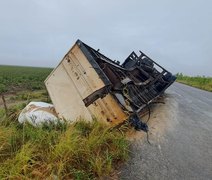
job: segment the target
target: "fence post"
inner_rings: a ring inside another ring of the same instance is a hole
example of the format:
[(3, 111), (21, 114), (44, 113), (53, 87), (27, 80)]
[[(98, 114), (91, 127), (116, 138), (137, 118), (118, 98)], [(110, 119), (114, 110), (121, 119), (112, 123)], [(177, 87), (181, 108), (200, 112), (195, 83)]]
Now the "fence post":
[(6, 103), (5, 98), (3, 94), (1, 94), (4, 107), (6, 116), (8, 116), (8, 109)]

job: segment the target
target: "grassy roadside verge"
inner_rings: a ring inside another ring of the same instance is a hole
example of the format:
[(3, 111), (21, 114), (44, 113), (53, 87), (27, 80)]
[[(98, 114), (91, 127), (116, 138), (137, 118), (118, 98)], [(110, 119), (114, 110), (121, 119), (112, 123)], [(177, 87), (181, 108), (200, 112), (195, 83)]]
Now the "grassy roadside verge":
[(201, 89), (212, 92), (212, 77), (205, 77), (200, 76), (192, 77), (181, 74), (183, 73), (179, 73), (175, 76), (177, 76), (177, 82), (178, 82), (188, 85)]
[[(86, 122), (82, 120), (74, 124), (59, 123), (56, 125), (52, 124), (44, 125), (36, 128), (29, 124), (22, 125), (18, 123), (17, 118), (20, 111), (25, 107), (25, 103), (22, 102), (23, 98), (21, 93), (14, 97), (16, 102), (16, 103), (9, 106), (9, 116), (6, 117), (4, 108), (0, 106), (0, 179), (84, 179), (96, 179), (100, 177), (110, 176), (119, 166), (121, 164), (127, 160), (129, 155), (129, 142), (125, 139), (125, 134), (116, 129), (111, 130), (96, 121), (90, 122)], [(43, 98), (43, 93), (39, 94), (37, 93), (30, 96), (33, 98)], [(19, 103), (19, 97), (21, 100)]]
[(21, 125), (16, 122), (6, 118), (2, 118), (0, 124), (0, 179), (31, 179), (35, 178), (40, 179), (56, 179), (54, 178), (63, 179), (94, 179), (98, 177), (106, 176), (113, 172), (117, 165), (127, 160), (129, 151), (129, 144), (124, 135), (120, 131), (107, 129), (106, 127), (96, 121), (89, 123), (81, 121), (71, 125), (60, 123), (57, 125), (50, 125), (37, 128), (34, 127), (29, 124)]

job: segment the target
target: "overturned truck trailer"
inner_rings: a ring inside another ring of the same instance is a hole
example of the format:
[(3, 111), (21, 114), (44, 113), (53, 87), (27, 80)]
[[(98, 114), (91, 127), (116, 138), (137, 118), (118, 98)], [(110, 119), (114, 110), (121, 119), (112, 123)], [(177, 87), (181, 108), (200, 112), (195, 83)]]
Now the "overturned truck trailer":
[(137, 128), (148, 132), (148, 126), (139, 118), (145, 108), (159, 96), (177, 79), (169, 72), (151, 59), (141, 51), (139, 56), (134, 52), (131, 53), (121, 65), (119, 61), (113, 61), (98, 51), (90, 47), (78, 39), (75, 44), (65, 56), (59, 64), (48, 77), (45, 81), (45, 84), (59, 117), (71, 121), (75, 121), (80, 118), (90, 121), (95, 118), (113, 126), (120, 124), (128, 120)]

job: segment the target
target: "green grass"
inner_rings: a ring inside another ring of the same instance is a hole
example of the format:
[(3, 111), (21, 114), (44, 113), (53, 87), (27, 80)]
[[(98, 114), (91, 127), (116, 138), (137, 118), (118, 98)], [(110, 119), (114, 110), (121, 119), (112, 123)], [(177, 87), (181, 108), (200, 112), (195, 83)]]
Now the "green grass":
[(43, 82), (53, 69), (49, 68), (30, 67), (12, 66), (8, 66), (0, 65), (0, 93), (3, 92), (8, 92), (20, 90), (26, 89), (24, 90), (37, 90), (44, 89), (44, 82)]
[(212, 77), (208, 77), (200, 76), (192, 77), (181, 74), (183, 73), (179, 73), (175, 76), (177, 76), (177, 82), (179, 82), (185, 84), (201, 89), (212, 92)]
[(0, 143), (1, 143), (0, 158), (1, 163), (0, 170), (0, 178), (38, 178), (51, 178), (56, 176), (60, 179), (68, 179), (72, 178), (77, 179), (92, 179), (106, 175), (112, 172), (113, 168), (119, 163), (125, 161), (128, 157), (128, 144), (122, 134), (117, 131), (107, 129), (97, 122), (90, 123), (86, 123), (82, 121), (73, 125), (68, 125), (59, 127), (45, 128), (35, 128), (29, 125), (22, 126), (20, 127), (12, 125), (7, 127), (1, 126), (0, 129), (1, 134)]
[(36, 128), (29, 124), (21, 125), (17, 123), (16, 117), (7, 118), (1, 114), (0, 119), (0, 179), (31, 179), (35, 178), (40, 179), (52, 179), (56, 177), (59, 179), (93, 179), (109, 175), (116, 168), (118, 164), (122, 163), (128, 159), (129, 149), (129, 144), (125, 137), (125, 135), (116, 129), (111, 130), (95, 120), (89, 123), (82, 120), (74, 124), (70, 125), (63, 123), (48, 125), (44, 125), (41, 127)]

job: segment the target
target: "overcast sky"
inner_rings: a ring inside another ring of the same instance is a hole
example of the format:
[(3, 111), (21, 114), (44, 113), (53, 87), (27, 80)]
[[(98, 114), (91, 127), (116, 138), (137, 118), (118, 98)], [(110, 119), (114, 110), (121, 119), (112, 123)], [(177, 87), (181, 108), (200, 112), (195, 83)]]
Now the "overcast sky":
[(188, 75), (201, 75), (212, 76), (212, 0), (107, 0), (103, 1), (99, 0), (6, 0), (0, 0), (0, 64), (53, 67), (57, 65), (76, 40), (79, 39), (96, 49), (99, 48), (102, 53), (111, 58), (123, 62), (128, 55), (133, 51), (137, 52), (141, 50), (154, 60), (165, 67), (173, 73), (182, 72)]

